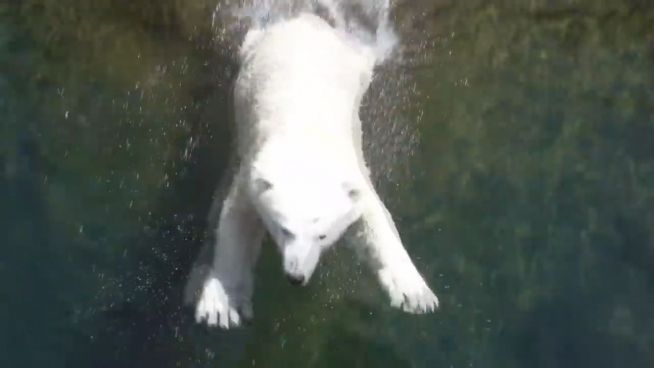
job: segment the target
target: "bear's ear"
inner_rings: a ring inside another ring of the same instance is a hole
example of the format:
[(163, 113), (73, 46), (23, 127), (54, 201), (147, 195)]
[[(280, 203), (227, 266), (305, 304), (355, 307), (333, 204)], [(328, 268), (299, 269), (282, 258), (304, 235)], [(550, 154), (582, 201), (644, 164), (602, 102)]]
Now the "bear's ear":
[(356, 201), (360, 198), (361, 194), (361, 193), (360, 189), (356, 187), (353, 183), (349, 182), (343, 182), (343, 187), (346, 192), (348, 196), (352, 201)]
[(268, 181), (260, 177), (258, 177), (254, 179), (253, 186), (254, 192), (258, 195), (259, 195), (267, 191), (272, 188), (272, 184)]
[(265, 176), (257, 166), (258, 165), (253, 165), (250, 170), (248, 184), (249, 182), (249, 188), (252, 194), (257, 196), (262, 194), (272, 188), (272, 184), (269, 180), (265, 179)]

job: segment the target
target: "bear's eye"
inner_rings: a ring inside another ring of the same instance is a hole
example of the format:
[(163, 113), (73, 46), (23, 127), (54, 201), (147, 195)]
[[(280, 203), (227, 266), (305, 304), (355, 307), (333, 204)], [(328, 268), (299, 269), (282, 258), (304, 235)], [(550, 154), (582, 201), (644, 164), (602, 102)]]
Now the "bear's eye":
[(319, 240), (324, 240), (326, 237), (326, 235), (324, 234), (322, 234), (318, 236)]
[(282, 227), (281, 230), (282, 235), (287, 238), (293, 238), (294, 236), (294, 234), (288, 229), (284, 227)]

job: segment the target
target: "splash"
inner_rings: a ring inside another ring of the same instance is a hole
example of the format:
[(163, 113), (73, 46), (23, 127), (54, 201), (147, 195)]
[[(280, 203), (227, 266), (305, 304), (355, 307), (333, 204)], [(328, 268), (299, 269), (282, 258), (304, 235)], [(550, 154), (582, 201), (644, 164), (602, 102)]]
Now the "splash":
[(212, 25), (219, 39), (231, 41), (232, 47), (240, 41), (247, 30), (254, 28), (263, 28), (280, 21), (294, 17), (301, 13), (306, 12), (317, 14), (330, 23), (336, 29), (353, 40), (373, 49), (378, 63), (382, 63), (390, 57), (398, 42), (389, 20), (390, 5), (388, 0), (284, 0), (224, 0), (217, 5), (213, 14)]

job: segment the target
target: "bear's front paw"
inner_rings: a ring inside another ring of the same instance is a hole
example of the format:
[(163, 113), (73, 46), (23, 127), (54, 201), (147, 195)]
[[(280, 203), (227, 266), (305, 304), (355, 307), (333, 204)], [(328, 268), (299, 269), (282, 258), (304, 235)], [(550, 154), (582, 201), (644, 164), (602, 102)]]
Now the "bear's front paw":
[(237, 327), (241, 325), (241, 317), (248, 319), (252, 319), (252, 307), (250, 302), (241, 300), (230, 295), (225, 289), (219, 279), (211, 276), (205, 283), (203, 287), (202, 293), (197, 303), (195, 317), (198, 323), (205, 321), (210, 326), (218, 325), (225, 330), (231, 327)]
[(419, 314), (433, 312), (438, 306), (438, 299), (417, 271), (413, 265), (402, 267), (385, 267), (380, 270), (378, 276), (383, 287), (390, 297), (392, 306), (401, 309), (406, 312)]

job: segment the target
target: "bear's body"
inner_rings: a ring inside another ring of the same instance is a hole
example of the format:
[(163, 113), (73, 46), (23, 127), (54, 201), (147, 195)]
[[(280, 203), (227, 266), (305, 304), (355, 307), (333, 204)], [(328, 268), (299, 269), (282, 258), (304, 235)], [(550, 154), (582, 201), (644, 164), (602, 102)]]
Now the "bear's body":
[(432, 311), (437, 307), (438, 300), (415, 268), (403, 246), (392, 219), (372, 186), (361, 148), (361, 125), (358, 114), (361, 99), (369, 84), (375, 60), (371, 50), (350, 41), (318, 17), (306, 14), (293, 19), (275, 24), (264, 30), (253, 30), (248, 33), (241, 49), (241, 67), (235, 89), (235, 105), (238, 147), (238, 165), (222, 207), (215, 233), (215, 250), (211, 269), (203, 283), (196, 307), (196, 320), (226, 328), (239, 325), (242, 319), (252, 317), (253, 271), (266, 229), (274, 239), (282, 254), (284, 270), (292, 283), (306, 284), (314, 271), (322, 251), (336, 242), (351, 224), (361, 226), (355, 246), (365, 248), (364, 252), (394, 306), (416, 313)]

